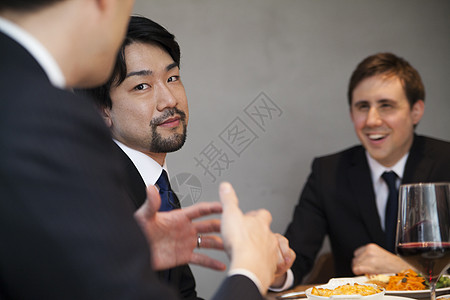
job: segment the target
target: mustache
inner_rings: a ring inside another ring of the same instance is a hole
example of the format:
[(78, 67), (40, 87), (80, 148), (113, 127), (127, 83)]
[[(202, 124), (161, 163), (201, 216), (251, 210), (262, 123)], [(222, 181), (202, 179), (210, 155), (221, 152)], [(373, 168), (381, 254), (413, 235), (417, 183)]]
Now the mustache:
[(162, 115), (151, 120), (150, 125), (150, 126), (155, 127), (162, 123), (163, 122), (168, 118), (173, 116), (176, 114), (178, 114), (179, 115), (182, 122), (184, 122), (186, 118), (186, 113), (183, 111), (175, 107), (171, 108), (167, 108), (166, 110), (164, 110)]

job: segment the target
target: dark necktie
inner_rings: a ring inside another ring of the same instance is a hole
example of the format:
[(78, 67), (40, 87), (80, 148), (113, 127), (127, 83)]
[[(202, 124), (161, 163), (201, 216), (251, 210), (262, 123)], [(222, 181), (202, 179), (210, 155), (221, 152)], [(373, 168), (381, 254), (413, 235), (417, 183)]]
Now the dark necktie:
[(179, 208), (181, 207), (178, 199), (176, 195), (172, 190), (170, 185), (166, 171), (163, 169), (161, 174), (159, 178), (156, 183), (158, 186), (161, 199), (161, 206), (159, 210), (160, 211), (169, 211), (173, 209)]
[(389, 172), (383, 172), (382, 176), (388, 187), (389, 191), (385, 214), (385, 226), (386, 240), (387, 250), (394, 253), (395, 249), (396, 226), (397, 222), (398, 202), (398, 191), (396, 186), (396, 182), (397, 176), (395, 172), (391, 171)]
[[(159, 178), (156, 183), (159, 188), (159, 192), (161, 199), (161, 205), (159, 211), (169, 211), (173, 209), (180, 208), (180, 204), (178, 199), (176, 195), (172, 190), (170, 185), (166, 171), (163, 169), (161, 174)], [(166, 281), (170, 281), (173, 275), (172, 276), (173, 269), (166, 269), (168, 270), (159, 271), (158, 274), (159, 278)]]

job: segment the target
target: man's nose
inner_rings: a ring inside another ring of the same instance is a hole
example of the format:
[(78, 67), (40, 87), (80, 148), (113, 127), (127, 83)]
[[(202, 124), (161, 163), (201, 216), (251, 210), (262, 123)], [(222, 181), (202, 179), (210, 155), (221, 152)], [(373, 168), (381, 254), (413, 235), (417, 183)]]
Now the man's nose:
[(166, 108), (170, 108), (175, 107), (177, 103), (177, 99), (169, 87), (168, 88), (165, 84), (161, 84), (158, 89), (158, 93), (157, 97), (158, 97), (157, 109), (160, 111), (164, 110)]
[(366, 121), (366, 125), (370, 127), (376, 127), (382, 125), (382, 119), (376, 107), (371, 107), (368, 112)]

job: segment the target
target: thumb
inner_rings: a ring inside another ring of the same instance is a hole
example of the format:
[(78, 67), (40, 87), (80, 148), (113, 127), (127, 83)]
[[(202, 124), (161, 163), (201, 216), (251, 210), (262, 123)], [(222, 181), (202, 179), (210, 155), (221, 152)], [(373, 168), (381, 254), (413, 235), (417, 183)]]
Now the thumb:
[(219, 194), (221, 202), (223, 207), (223, 211), (224, 213), (229, 210), (233, 210), (238, 209), (238, 199), (233, 188), (231, 184), (227, 182), (222, 182), (220, 185), (219, 190)]
[(161, 205), (161, 200), (160, 195), (158, 191), (155, 186), (148, 186), (147, 189), (147, 198), (145, 202), (139, 210), (143, 209), (142, 213), (143, 212), (146, 217), (146, 218), (150, 218), (154, 216), (158, 211)]

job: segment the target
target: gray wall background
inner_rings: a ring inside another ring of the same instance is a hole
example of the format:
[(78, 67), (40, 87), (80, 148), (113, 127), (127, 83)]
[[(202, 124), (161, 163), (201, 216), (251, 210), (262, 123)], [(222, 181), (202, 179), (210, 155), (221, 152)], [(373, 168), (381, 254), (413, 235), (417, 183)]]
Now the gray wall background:
[[(358, 143), (349, 116), (346, 93), (349, 76), (359, 61), (371, 54), (382, 51), (391, 51), (405, 58), (419, 70), (426, 88), (426, 112), (417, 132), (450, 141), (450, 101), (450, 1), (444, 0), (381, 0), (375, 1), (353, 0), (327, 1), (321, 0), (172, 0), (161, 1), (137, 0), (134, 12), (155, 20), (176, 35), (182, 51), (181, 71), (189, 102), (190, 114), (187, 143), (181, 150), (168, 156), (168, 164), (172, 181), (179, 180), (179, 196), (193, 195), (193, 200), (186, 198), (181, 202), (184, 207), (195, 201), (218, 201), (218, 182), (230, 181), (237, 191), (242, 209), (246, 211), (258, 208), (267, 208), (273, 215), (272, 231), (283, 233), (290, 219), (314, 157), (331, 153)], [(200, 296), (209, 299), (226, 274), (193, 266)], [(267, 110), (262, 109), (264, 125), (260, 127), (245, 112), (263, 103), (261, 91), (273, 102), (266, 101), (271, 109), (278, 107), (269, 117)], [(215, 181), (198, 165), (196, 159), (207, 163), (206, 154), (213, 154), (211, 146), (215, 146), (222, 157), (210, 170), (215, 177)], [(202, 250), (206, 253), (224, 261), (229, 261), (223, 253)], [(225, 134), (236, 129), (240, 132), (236, 137)], [(183, 182), (183, 173), (188, 174), (193, 181)], [(226, 167), (220, 174), (214, 166)], [(226, 157), (233, 162), (226, 165)]]

